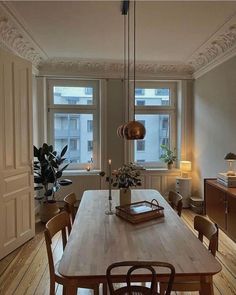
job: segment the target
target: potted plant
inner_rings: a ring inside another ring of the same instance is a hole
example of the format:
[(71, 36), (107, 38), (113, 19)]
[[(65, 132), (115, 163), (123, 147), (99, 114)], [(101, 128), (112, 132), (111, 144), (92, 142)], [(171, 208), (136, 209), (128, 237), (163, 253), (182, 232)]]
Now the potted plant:
[(168, 169), (172, 169), (174, 161), (175, 162), (177, 158), (177, 156), (175, 154), (175, 148), (174, 151), (171, 151), (167, 145), (160, 145), (160, 148), (161, 146), (163, 152), (161, 156), (160, 155), (160, 159), (164, 161), (166, 164), (167, 162), (167, 167)]
[[(130, 188), (132, 187), (141, 186), (140, 172), (141, 168), (141, 167), (132, 163), (128, 163), (130, 164), (124, 164), (123, 166), (112, 172), (112, 186), (120, 189), (120, 205), (128, 204), (131, 203), (131, 192)], [(106, 174), (102, 171), (99, 175), (103, 176)], [(107, 177), (105, 181), (109, 181), (109, 177)]]
[(53, 150), (53, 146), (45, 143), (39, 149), (34, 146), (34, 157), (38, 159), (34, 163), (34, 176), (35, 190), (39, 191), (43, 191), (43, 195), (36, 197), (37, 200), (40, 200), (40, 217), (42, 222), (46, 222), (54, 216), (59, 212), (59, 208), (55, 198), (55, 193), (59, 190), (61, 186), (65, 186), (70, 185), (73, 181), (66, 179), (59, 179), (62, 177), (63, 171), (67, 168), (69, 164), (64, 165), (61, 169), (61, 166), (66, 159), (64, 156), (68, 148), (67, 144), (62, 150), (60, 154)]

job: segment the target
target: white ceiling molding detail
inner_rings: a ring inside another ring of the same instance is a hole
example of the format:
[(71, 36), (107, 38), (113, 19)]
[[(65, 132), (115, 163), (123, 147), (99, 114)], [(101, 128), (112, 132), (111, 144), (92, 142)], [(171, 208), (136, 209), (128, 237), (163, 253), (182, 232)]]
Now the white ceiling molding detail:
[[(52, 75), (83, 76), (100, 78), (123, 78), (123, 62), (108, 60), (88, 60), (76, 58), (48, 58), (48, 56), (34, 39), (32, 33), (23, 19), (9, 2), (0, 2), (0, 47), (8, 50), (32, 62), (33, 66), (34, 72), (43, 75)], [(168, 64), (163, 64), (156, 62), (141, 62), (136, 64), (137, 79), (155, 79), (159, 78), (174, 79), (187, 79), (198, 78), (223, 62), (236, 55), (236, 15), (233, 15), (205, 42), (184, 62)]]
[[(52, 58), (45, 61), (40, 64), (39, 69), (41, 75), (82, 75), (95, 77), (108, 78), (123, 78), (124, 74), (124, 64), (121, 62), (119, 62), (92, 60), (56, 58)], [(159, 78), (157, 77), (175, 78), (192, 79), (193, 70), (192, 66), (181, 64), (176, 65), (172, 64), (160, 65), (152, 63), (140, 63), (136, 65), (136, 74), (138, 78)], [(132, 63), (129, 68), (132, 74), (133, 65)]]
[(188, 64), (193, 66), (194, 70), (193, 78), (197, 78), (203, 75), (218, 65), (224, 62), (230, 58), (236, 55), (236, 17), (235, 15), (226, 23), (206, 42), (187, 60)]
[(19, 22), (14, 16), (5, 3), (1, 2), (0, 5), (0, 39), (1, 47), (6, 48), (15, 54), (20, 56), (32, 62), (33, 66), (37, 67), (41, 61), (47, 57), (32, 39), (30, 35), (24, 29)]

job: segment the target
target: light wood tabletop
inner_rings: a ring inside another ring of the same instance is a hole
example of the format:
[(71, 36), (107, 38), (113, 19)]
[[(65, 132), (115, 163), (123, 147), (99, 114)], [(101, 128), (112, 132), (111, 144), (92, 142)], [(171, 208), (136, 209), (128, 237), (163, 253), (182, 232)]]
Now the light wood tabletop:
[[(208, 295), (213, 294), (212, 276), (221, 271), (221, 266), (213, 256), (202, 244), (188, 228), (177, 214), (160, 194), (157, 190), (132, 190), (132, 202), (146, 200), (150, 201), (154, 198), (158, 200), (159, 204), (164, 207), (164, 217), (134, 225), (129, 223), (115, 215), (106, 215), (105, 212), (107, 205), (108, 191), (102, 190), (93, 191), (85, 191), (73, 225), (71, 233), (59, 266), (59, 272), (64, 276), (76, 278), (79, 282), (88, 283), (102, 283), (106, 281), (106, 270), (109, 265), (115, 262), (129, 260), (142, 260), (161, 261), (168, 262), (174, 265), (176, 272), (176, 276), (175, 281), (198, 280), (201, 282), (201, 294)], [(118, 206), (119, 202), (119, 191), (113, 189), (112, 193), (113, 203)], [(148, 280), (145, 274), (137, 274), (137, 280), (142, 281)], [(160, 275), (160, 279), (164, 281), (167, 274), (163, 272)], [(116, 273), (117, 279), (122, 278), (122, 273)], [(73, 290), (70, 290), (70, 294), (73, 294)]]

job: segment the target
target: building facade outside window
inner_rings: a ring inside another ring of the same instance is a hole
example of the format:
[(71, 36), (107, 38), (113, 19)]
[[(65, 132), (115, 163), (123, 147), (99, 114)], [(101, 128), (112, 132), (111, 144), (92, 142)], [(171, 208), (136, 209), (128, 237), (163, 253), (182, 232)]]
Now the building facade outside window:
[[(142, 82), (137, 82), (135, 94), (135, 119), (143, 124), (146, 129), (146, 135), (144, 140), (134, 141), (133, 148), (131, 149), (133, 152), (132, 158), (135, 162), (140, 163), (146, 167), (165, 167), (165, 164), (160, 159), (162, 152), (161, 145), (164, 144), (168, 146), (173, 150), (176, 146), (176, 88), (177, 86), (175, 82), (158, 82), (144, 81)], [(142, 100), (145, 103), (140, 104), (140, 97), (136, 94), (143, 92)]]
[(59, 151), (66, 145), (68, 145), (68, 150), (65, 156), (67, 160), (70, 164), (68, 169), (72, 170), (83, 169), (87, 166), (87, 163), (93, 159), (94, 168), (100, 168), (100, 160), (99, 111), (99, 81), (65, 80), (48, 80), (49, 92), (49, 124), (50, 142), (54, 145), (56, 150)]

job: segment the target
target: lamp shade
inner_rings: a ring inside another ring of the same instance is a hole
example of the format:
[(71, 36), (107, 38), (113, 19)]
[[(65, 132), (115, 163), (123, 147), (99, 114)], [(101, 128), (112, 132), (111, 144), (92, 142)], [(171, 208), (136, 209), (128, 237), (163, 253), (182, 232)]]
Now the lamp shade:
[(189, 161), (180, 161), (180, 170), (186, 172), (190, 172), (191, 170), (191, 162)]
[(137, 121), (131, 121), (124, 125), (123, 130), (123, 135), (125, 139), (130, 140), (134, 140), (143, 139), (145, 136), (146, 131), (144, 125)]
[(225, 160), (230, 161), (235, 161), (236, 159), (236, 155), (233, 153), (230, 152), (226, 154), (224, 158)]

